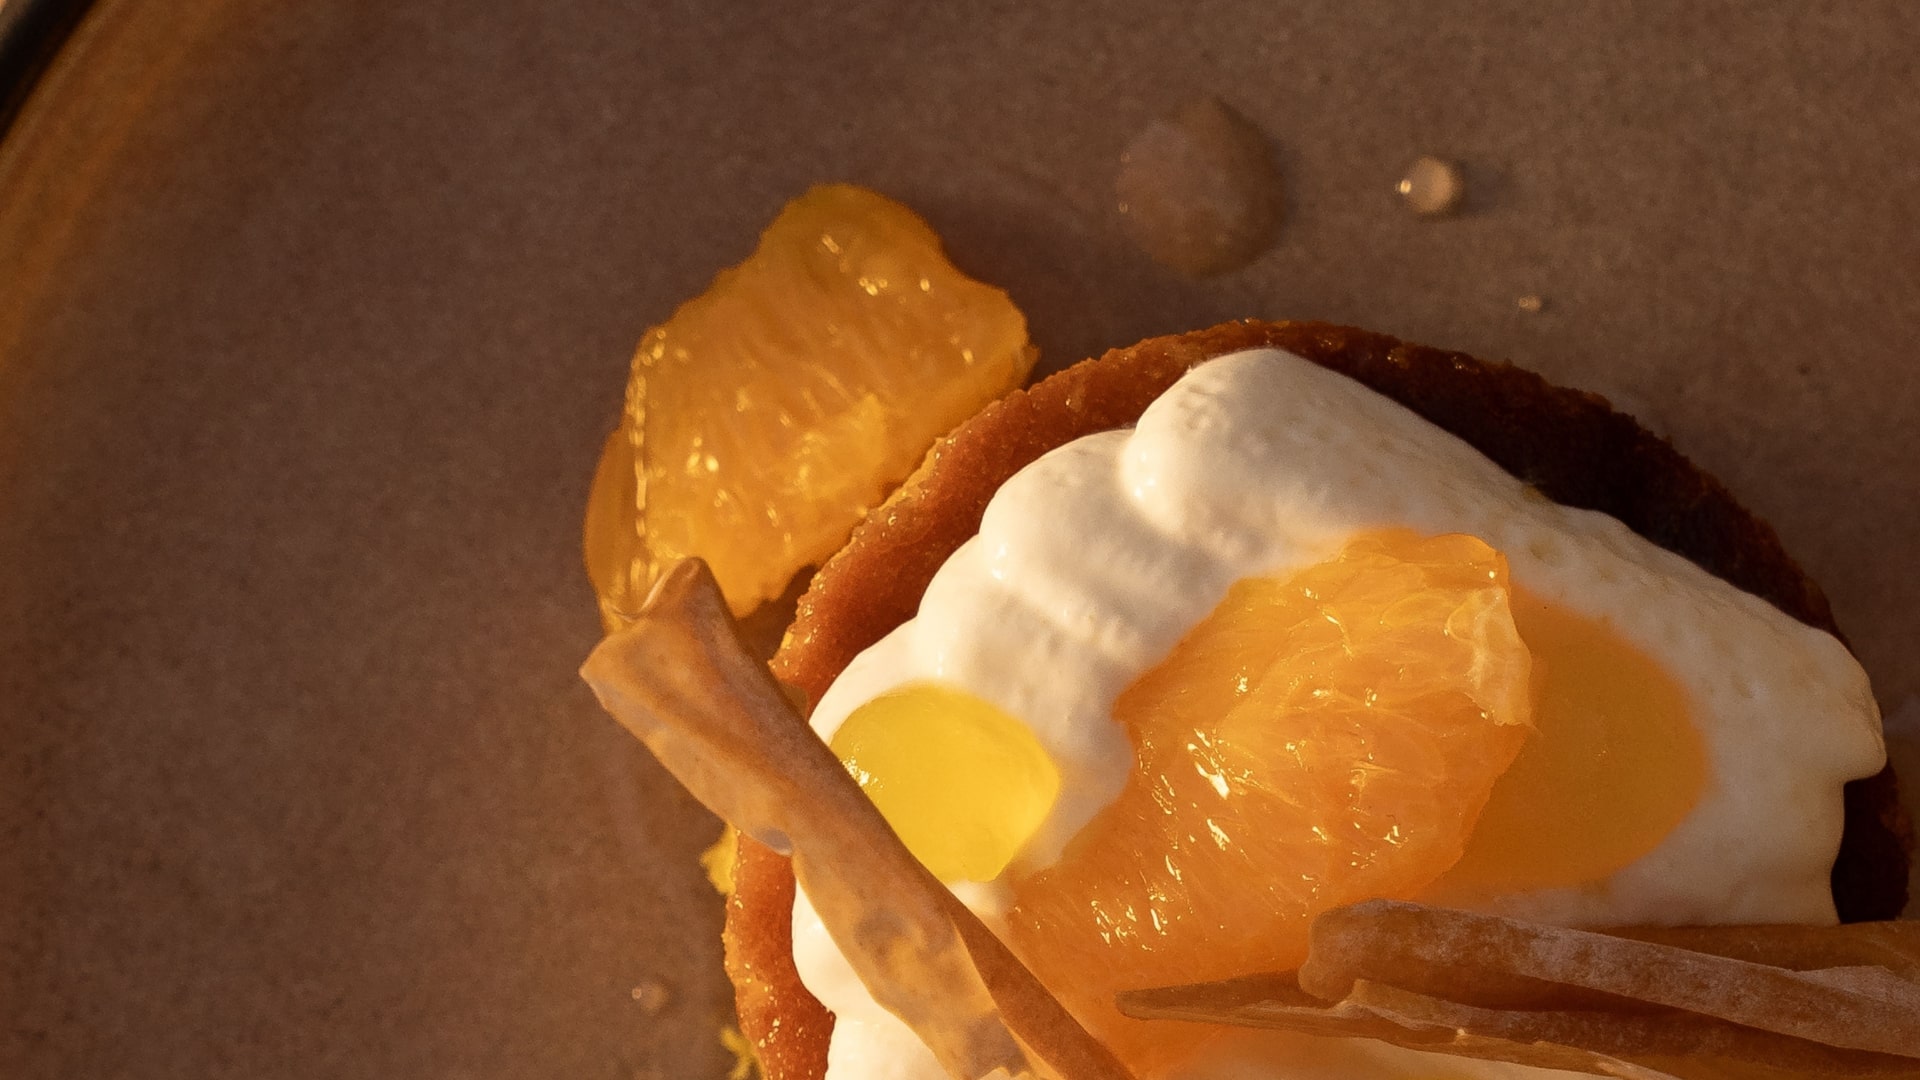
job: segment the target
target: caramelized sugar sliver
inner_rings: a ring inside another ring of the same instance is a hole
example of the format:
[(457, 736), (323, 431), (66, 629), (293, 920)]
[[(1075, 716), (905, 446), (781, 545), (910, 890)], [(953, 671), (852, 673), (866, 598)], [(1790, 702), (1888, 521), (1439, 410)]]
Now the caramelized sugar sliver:
[[(1309, 957), (1297, 972), (1122, 994), (1119, 1007), (1130, 1015), (1377, 1039), (1420, 1050), (1618, 1076), (1673, 1076), (1691, 1080), (1920, 1076), (1920, 985), (1911, 978), (1920, 948), (1920, 923), (1879, 923), (1839, 927), (1767, 926), (1630, 930), (1610, 933), (1573, 930), (1410, 903), (1373, 900), (1328, 912), (1315, 920)], [(1713, 952), (1661, 942), (1695, 941)], [(1737, 957), (1771, 957), (1793, 967)]]

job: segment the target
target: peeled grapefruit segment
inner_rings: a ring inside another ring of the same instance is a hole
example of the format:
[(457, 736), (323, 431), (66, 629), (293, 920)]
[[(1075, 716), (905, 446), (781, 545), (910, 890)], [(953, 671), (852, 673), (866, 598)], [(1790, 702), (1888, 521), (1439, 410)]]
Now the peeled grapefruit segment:
[(639, 605), (661, 570), (684, 556), (704, 557), (736, 616), (780, 595), (795, 573), (837, 550), (861, 516), (912, 470), (935, 438), (1024, 380), (1035, 358), (1022, 315), (1004, 292), (963, 275), (945, 258), (937, 235), (910, 210), (878, 194), (848, 185), (817, 186), (789, 204), (764, 232), (754, 253), (644, 336), (634, 357), (622, 425), (605, 449), (587, 513), (586, 559), (609, 629)]

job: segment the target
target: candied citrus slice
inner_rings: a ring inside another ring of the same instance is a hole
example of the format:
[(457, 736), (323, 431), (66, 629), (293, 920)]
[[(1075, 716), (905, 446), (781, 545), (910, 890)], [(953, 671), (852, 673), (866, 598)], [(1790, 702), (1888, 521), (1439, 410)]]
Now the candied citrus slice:
[(904, 206), (855, 186), (816, 186), (782, 210), (745, 263), (720, 273), (709, 288), (643, 337), (633, 363), (622, 428), (604, 454), (587, 516), (587, 562), (610, 626), (637, 604), (662, 568), (688, 555), (705, 557), (736, 616), (781, 593), (795, 573), (837, 550), (864, 512), (910, 472), (935, 438), (1024, 380), (1034, 360), (1023, 317), (1004, 292), (967, 277), (949, 264), (932, 229)]
[(1369, 897), (1407, 898), (1431, 883), (1457, 861), (1494, 784), (1518, 753), (1530, 730), (1529, 655), (1511, 616), (1505, 559), (1476, 538), (1391, 532), (1357, 538), (1334, 558), (1283, 579), (1244, 579), (1165, 659), (1121, 694), (1114, 711), (1136, 747), (1136, 769), (1123, 793), (1076, 837), (1056, 865), (1014, 883), (1009, 927), (1021, 956), (1132, 1062), (1172, 1046), (1160, 1029), (1130, 1030), (1110, 1006), (1115, 991), (1295, 968), (1305, 955), (1308, 924), (1321, 911)]

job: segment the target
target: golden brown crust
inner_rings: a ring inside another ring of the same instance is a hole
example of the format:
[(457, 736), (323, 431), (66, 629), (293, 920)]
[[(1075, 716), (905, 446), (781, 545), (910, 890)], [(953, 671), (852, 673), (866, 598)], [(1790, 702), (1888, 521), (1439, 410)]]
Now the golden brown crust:
[(723, 935), (726, 971), (734, 986), (740, 1030), (752, 1048), (767, 1080), (817, 1080), (825, 1075), (827, 1050), (834, 1017), (802, 986), (793, 962), (791, 913), (797, 886), (788, 859), (742, 834), (738, 842)]
[[(848, 545), (823, 567), (800, 602), (797, 620), (773, 663), (776, 675), (815, 701), (852, 658), (911, 616), (936, 569), (975, 531), (989, 498), (1011, 475), (1046, 451), (1084, 435), (1129, 425), (1193, 364), (1246, 347), (1278, 347), (1356, 379), (1455, 434), (1557, 502), (1611, 514), (1638, 533), (1808, 624), (1838, 635), (1825, 597), (1785, 553), (1772, 529), (1739, 506), (1719, 483), (1596, 395), (1559, 388), (1524, 370), (1329, 324), (1240, 322), (1148, 341), (1084, 362), (991, 405), (936, 445), (923, 469), (855, 531)], [(743, 839), (727, 929), (729, 968), (738, 989), (743, 1034), (761, 1048), (768, 1080), (816, 1080), (823, 1075), (831, 1016), (802, 988), (793, 969), (789, 926), (793, 886), (783, 859)], [(1846, 921), (1893, 917), (1905, 905), (1910, 834), (1891, 769), (1846, 788), (1847, 829), (1832, 876), (1836, 901)]]

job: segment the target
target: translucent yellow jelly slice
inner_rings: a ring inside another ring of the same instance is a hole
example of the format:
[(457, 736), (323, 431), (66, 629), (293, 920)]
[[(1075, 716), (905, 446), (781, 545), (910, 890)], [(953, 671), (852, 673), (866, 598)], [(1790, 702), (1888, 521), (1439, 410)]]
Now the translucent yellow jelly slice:
[(911, 851), (942, 881), (990, 881), (998, 876), (1049, 814), (1060, 792), (1059, 769), (1026, 726), (992, 704), (960, 689), (923, 681), (893, 690), (856, 709), (835, 733), (830, 745)]

